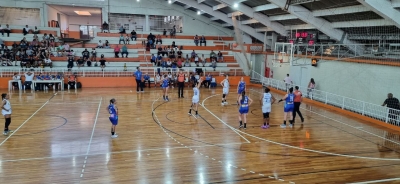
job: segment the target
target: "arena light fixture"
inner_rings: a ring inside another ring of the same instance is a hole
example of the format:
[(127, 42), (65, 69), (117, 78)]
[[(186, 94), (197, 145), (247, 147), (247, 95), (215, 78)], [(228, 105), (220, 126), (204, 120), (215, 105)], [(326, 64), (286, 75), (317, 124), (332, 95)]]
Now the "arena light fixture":
[(137, 0), (138, 3), (140, 0)]
[(238, 7), (238, 3), (234, 3), (234, 8), (237, 8)]
[(173, 1), (169, 0), (168, 3), (171, 4), (172, 2)]
[(90, 12), (86, 11), (74, 11), (76, 14), (81, 15), (89, 16), (92, 14)]
[(200, 15), (202, 13), (199, 11), (197, 11), (197, 15)]

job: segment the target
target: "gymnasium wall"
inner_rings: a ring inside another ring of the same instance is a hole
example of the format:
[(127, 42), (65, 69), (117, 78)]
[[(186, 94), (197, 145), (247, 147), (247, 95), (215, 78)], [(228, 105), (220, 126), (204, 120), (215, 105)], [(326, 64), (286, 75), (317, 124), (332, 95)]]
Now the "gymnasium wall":
[(309, 66), (284, 66), (275, 68), (271, 68), (274, 72), (273, 78), (283, 80), (287, 72), (290, 72), (291, 77), (294, 82), (303, 86), (307, 86), (310, 78), (315, 78), (317, 89), (320, 90), (359, 100), (375, 104), (382, 104), (387, 97), (387, 93), (393, 93), (395, 97), (400, 98), (400, 68), (391, 66), (365, 64), (337, 61), (330, 61), (320, 60), (317, 67)]

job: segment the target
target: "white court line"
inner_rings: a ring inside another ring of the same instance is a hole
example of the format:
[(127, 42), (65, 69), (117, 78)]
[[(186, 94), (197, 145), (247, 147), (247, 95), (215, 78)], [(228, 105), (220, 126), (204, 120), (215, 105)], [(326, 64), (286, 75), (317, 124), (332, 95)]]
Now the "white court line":
[(351, 184), (365, 184), (378, 183), (392, 181), (396, 181), (400, 180), (400, 178), (393, 178), (389, 179), (376, 180), (370, 181), (360, 182), (348, 183)]
[[(295, 149), (307, 151), (316, 153), (330, 155), (335, 156), (339, 156), (353, 158), (375, 160), (394, 161), (400, 161), (400, 159), (381, 158), (370, 157), (356, 156), (352, 155), (348, 155), (333, 153), (320, 151), (304, 148), (302, 148), (285, 144), (273, 141), (258, 137), (248, 133), (238, 130), (236, 130), (236, 131), (254, 138), (257, 139), (267, 142), (282, 146), (283, 146)], [(216, 117), (217, 116), (210, 111), (204, 106), (202, 107), (207, 110)], [(228, 127), (233, 128), (233, 127), (227, 124), (226, 124)]]
[(13, 135), (25, 124), (34, 116), (47, 104), (48, 104), (51, 99), (58, 94), (56, 93), (49, 99), (38, 109), (27, 119), (16, 129), (15, 129), (13, 133), (6, 137), (0, 144), (1, 147), (12, 135)]
[[(321, 114), (307, 109), (302, 107), (300, 108), (303, 109), (312, 113), (316, 114), (320, 116), (337, 122), (344, 125), (351, 127), (355, 129), (366, 133), (380, 138), (393, 143), (399, 145), (400, 145), (400, 143), (389, 139), (385, 139), (387, 138), (381, 136), (367, 131), (363, 129), (362, 129), (363, 127), (360, 128), (360, 127), (353, 126), (348, 124), (335, 119)], [(251, 89), (251, 90), (261, 94), (261, 92), (259, 92), (253, 89)]]
[(113, 152), (99, 153), (94, 154), (90, 154), (86, 155), (87, 154), (71, 155), (63, 156), (47, 157), (27, 158), (20, 159), (4, 160), (0, 160), (0, 163), (7, 162), (29, 161), (36, 160), (52, 159), (67, 158), (73, 157), (88, 156), (94, 156), (110, 154), (117, 154), (130, 153), (139, 152), (154, 151), (165, 150), (170, 149), (168, 150), (177, 149), (181, 149), (196, 148), (211, 147), (215, 147), (225, 145), (232, 145), (247, 144), (245, 143), (228, 143), (224, 144), (207, 145), (199, 146), (188, 146), (184, 147), (180, 146), (176, 147), (158, 148), (145, 149), (137, 150), (130, 150)]
[(201, 102), (203, 103), (199, 105), (201, 106), (212, 115), (222, 123), (226, 125), (237, 134), (245, 140), (248, 142), (246, 143), (251, 143), (250, 141), (236, 131), (236, 129), (232, 127), (227, 124), (221, 119), (209, 110), (206, 107), (205, 109), (204, 103), (206, 100), (212, 97), (219, 95), (220, 94), (215, 94), (217, 95), (213, 95), (206, 98)]
[(84, 171), (84, 170), (88, 156), (88, 154), (89, 154), (92, 141), (95, 129), (97, 122), (100, 109), (102, 102), (102, 97), (101, 97), (98, 108), (96, 116), (93, 127), (90, 139), (88, 146), (87, 151), (85, 155), (86, 155), (84, 162), (84, 163), (81, 175), (80, 176), (82, 179)]

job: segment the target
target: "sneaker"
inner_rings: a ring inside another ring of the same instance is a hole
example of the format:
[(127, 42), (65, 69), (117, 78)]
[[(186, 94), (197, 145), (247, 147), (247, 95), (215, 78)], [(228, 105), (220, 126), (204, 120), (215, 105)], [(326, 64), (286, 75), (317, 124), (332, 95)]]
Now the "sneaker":
[(289, 127), (292, 128), (293, 128), (293, 124), (289, 124)]
[(226, 104), (222, 103), (221, 102), (221, 106), (224, 106)]
[(190, 117), (192, 115), (189, 111), (188, 114)]
[(244, 127), (244, 130), (246, 130), (246, 127)]
[(195, 118), (198, 118), (200, 116), (197, 114), (196, 113)]
[(239, 125), (239, 129), (244, 127), (243, 126), (243, 125)]
[(115, 134), (110, 137), (114, 138), (117, 138), (118, 136), (119, 135)]
[(227, 103), (229, 102), (224, 102), (225, 105), (229, 104)]
[(3, 135), (6, 136), (7, 134), (6, 130), (5, 132), (4, 130)]
[(266, 129), (269, 128), (269, 125), (267, 125), (263, 126), (265, 125), (261, 126), (262, 129)]
[(304, 122), (304, 118), (301, 118), (301, 122), (303, 123)]
[(280, 127), (282, 128), (286, 128), (286, 125), (285, 124), (281, 124)]

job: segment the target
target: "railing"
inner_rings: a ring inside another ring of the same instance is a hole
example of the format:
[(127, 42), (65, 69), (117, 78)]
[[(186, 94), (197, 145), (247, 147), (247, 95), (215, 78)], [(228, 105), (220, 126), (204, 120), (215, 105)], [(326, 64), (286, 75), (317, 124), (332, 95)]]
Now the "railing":
[[(354, 99), (334, 94), (327, 92), (314, 89), (309, 89), (304, 86), (299, 86), (301, 91), (305, 92), (303, 97), (307, 98), (340, 108), (346, 110), (379, 120), (386, 123), (389, 123), (396, 126), (400, 126), (400, 110), (393, 109), (374, 104), (369, 103)], [(258, 73), (252, 70), (251, 75), (252, 80), (260, 83), (264, 86), (268, 86), (279, 90), (286, 91), (287, 89), (286, 83), (283, 81), (264, 77)], [(295, 84), (292, 85), (295, 86)]]
[[(136, 70), (136, 69), (129, 68), (125, 71), (122, 69), (109, 69), (105, 68), (104, 71), (101, 71), (100, 68), (96, 69), (74, 69), (70, 70), (66, 69), (39, 68), (38, 68), (33, 70), (36, 74), (41, 73), (45, 74), (49, 73), (53, 75), (54, 74), (61, 73), (67, 76), (69, 73), (73, 73), (80, 77), (131, 77)], [(150, 67), (139, 67), (143, 72), (153, 76), (158, 73), (158, 68), (161, 74), (165, 74), (171, 72), (172, 74), (177, 73), (182, 70), (186, 74), (194, 73), (196, 69), (203, 69), (202, 77), (209, 73), (220, 76), (221, 75), (227, 74), (231, 76), (244, 76), (242, 69), (232, 69), (222, 70), (217, 67), (215, 71), (212, 69), (204, 67), (192, 67), (172, 68)], [(27, 71), (20, 69), (0, 69), (0, 77), (12, 77), (16, 73), (22, 75)]]

